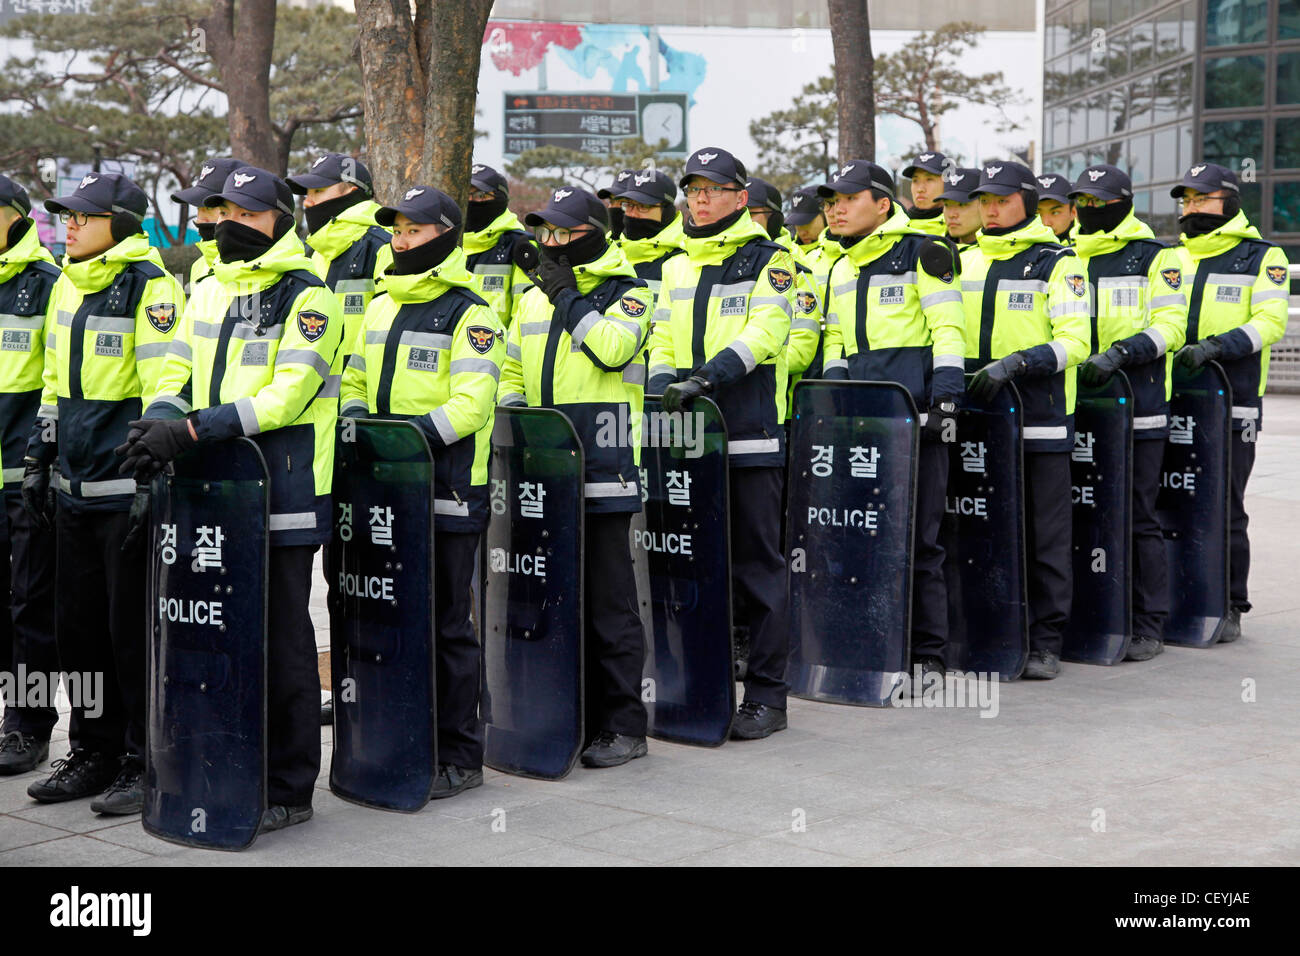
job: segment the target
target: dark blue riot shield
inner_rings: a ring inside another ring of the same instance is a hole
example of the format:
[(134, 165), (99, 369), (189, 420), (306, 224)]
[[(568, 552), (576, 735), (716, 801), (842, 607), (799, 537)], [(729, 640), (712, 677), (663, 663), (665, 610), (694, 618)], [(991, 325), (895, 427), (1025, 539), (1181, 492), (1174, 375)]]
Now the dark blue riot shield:
[(328, 559), (334, 737), (329, 779), (331, 791), (350, 801), (385, 809), (414, 812), (426, 804), (437, 770), (434, 583), (433, 462), (427, 440), (417, 427), (405, 422), (343, 419), (338, 424), (332, 494), (334, 524)]
[(1210, 363), (1193, 373), (1175, 364), (1170, 411), (1170, 434), (1166, 447), (1156, 508), (1166, 542), (1169, 563), (1170, 615), (1165, 625), (1164, 640), (1171, 644), (1202, 647), (1216, 643), (1229, 606), (1229, 491), (1232, 393), (1227, 378), (1218, 363)]
[(996, 673), (1002, 681), (1018, 678), (1028, 658), (1028, 632), (1023, 475), (1022, 416), (1017, 389), (1008, 384), (987, 406), (968, 396), (958, 414), (957, 439), (950, 448), (949, 480), (941, 538), (946, 552), (945, 577), (949, 595), (949, 667), (965, 671)]
[(887, 706), (894, 688), (902, 682), (909, 663), (917, 460), (919, 443), (917, 412), (907, 388), (892, 382), (804, 381), (796, 385), (791, 423), (786, 524), (791, 614), (791, 641), (787, 677), (791, 694), (810, 699), (869, 706)]
[(552, 409), (502, 407), (496, 413), (490, 471), (491, 515), (487, 532), (487, 570), (485, 575), (483, 716), (485, 728), (485, 764), (518, 775), (552, 779), (564, 777), (574, 764), (584, 743), (583, 449), (567, 416)]
[(642, 697), (647, 709), (650, 734), (661, 739), (717, 747), (728, 739), (735, 703), (731, 625), (727, 434), (719, 408), (707, 399), (696, 399), (687, 412), (665, 413), (657, 396), (646, 396), (640, 440), (643, 513), (632, 518), (632, 548), (641, 590), (640, 607), (648, 648)]
[(1072, 454), (1073, 582), (1072, 612), (1063, 638), (1062, 659), (1107, 666), (1124, 660), (1132, 632), (1131, 564), (1133, 403), (1131, 386), (1123, 372), (1116, 372), (1105, 385), (1095, 389), (1079, 384), (1075, 416), (1075, 446)]
[(266, 586), (269, 552), (269, 484), (263, 456), (254, 442), (240, 438), (205, 446), (175, 461), (174, 473), (154, 479), (149, 581), (148, 717), (143, 819), (144, 830), (165, 840), (200, 847), (237, 851), (255, 840), (266, 804)]

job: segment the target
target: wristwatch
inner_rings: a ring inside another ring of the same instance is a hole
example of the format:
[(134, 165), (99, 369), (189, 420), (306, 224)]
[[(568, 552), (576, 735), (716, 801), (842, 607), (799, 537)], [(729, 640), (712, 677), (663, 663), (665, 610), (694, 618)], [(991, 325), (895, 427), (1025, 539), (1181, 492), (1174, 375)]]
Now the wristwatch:
[(956, 403), (949, 401), (946, 401), (939, 403), (938, 407), (940, 411), (946, 415), (953, 415), (956, 411)]

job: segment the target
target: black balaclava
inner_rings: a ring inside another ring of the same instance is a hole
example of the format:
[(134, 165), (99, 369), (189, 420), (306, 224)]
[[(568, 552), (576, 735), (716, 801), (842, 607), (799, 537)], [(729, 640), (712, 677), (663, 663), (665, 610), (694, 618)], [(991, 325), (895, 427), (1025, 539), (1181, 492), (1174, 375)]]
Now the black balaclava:
[(7, 234), (7, 244), (6, 249), (13, 249), (16, 245), (26, 233), (31, 226), (32, 222), (26, 218), (21, 216), (10, 225)]
[(111, 235), (115, 243), (119, 243), (136, 234), (143, 232), (142, 220), (131, 213), (123, 212), (113, 213), (110, 224)]
[(461, 231), (458, 227), (448, 230), (442, 234), (415, 247), (402, 251), (393, 250), (393, 265), (391, 272), (396, 275), (417, 275), (435, 268), (443, 262), (456, 247), (460, 239)]
[(1231, 194), (1223, 199), (1224, 214), (1200, 213), (1190, 213), (1179, 218), (1180, 231), (1190, 237), (1202, 235), (1213, 231), (1221, 227), (1237, 215), (1241, 208), (1239, 195)]
[(366, 196), (362, 190), (354, 187), (351, 191), (341, 196), (317, 203), (310, 207), (304, 207), (304, 217), (309, 233), (315, 233), (332, 219), (351, 207), (365, 200)]
[(1133, 209), (1132, 199), (1124, 199), (1119, 202), (1100, 206), (1076, 206), (1076, 213), (1079, 223), (1079, 234), (1105, 233), (1114, 231)]
[(509, 197), (497, 190), (493, 195), (494, 199), (481, 201), (472, 201), (467, 204), (465, 227), (466, 232), (479, 232), (484, 230), (501, 215), (506, 211)]
[(215, 230), (217, 223), (214, 221), (207, 221), (203, 222), (195, 222), (194, 225), (200, 237), (200, 241), (210, 241), (215, 239)]
[(618, 239), (623, 235), (627, 218), (626, 220), (625, 211), (619, 206), (610, 206), (608, 211), (611, 225), (610, 234), (613, 239)]
[(653, 238), (663, 230), (669, 220), (661, 221), (649, 218), (625, 217), (623, 227), (623, 236), (631, 240), (641, 240)]
[(780, 211), (774, 211), (769, 214), (766, 227), (770, 239), (775, 239), (781, 234), (784, 223), (784, 214)]
[(684, 225), (684, 232), (686, 236), (693, 238), (708, 238), (719, 234), (736, 223), (747, 210), (743, 207), (713, 223), (702, 226), (689, 222)]
[(562, 257), (566, 258), (572, 267), (594, 261), (604, 254), (608, 246), (608, 240), (603, 231), (598, 229), (573, 240), (566, 244), (554, 246), (542, 245), (538, 248), (540, 255), (548, 259), (557, 260)]
[(258, 258), (268, 250), (293, 227), (294, 219), (287, 214), (281, 214), (276, 221), (272, 235), (268, 236), (261, 231), (229, 219), (223, 220), (216, 224), (215, 235), (219, 257), (225, 262), (246, 261)]
[(1030, 224), (1035, 218), (1035, 214), (1031, 213), (1017, 223), (1007, 227), (986, 227), (981, 230), (984, 235), (993, 236), (999, 236), (1006, 235), (1021, 229)]
[(913, 205), (908, 211), (909, 218), (915, 219), (926, 220), (942, 216), (943, 212), (943, 208), (941, 203), (936, 203), (932, 208), (923, 210)]

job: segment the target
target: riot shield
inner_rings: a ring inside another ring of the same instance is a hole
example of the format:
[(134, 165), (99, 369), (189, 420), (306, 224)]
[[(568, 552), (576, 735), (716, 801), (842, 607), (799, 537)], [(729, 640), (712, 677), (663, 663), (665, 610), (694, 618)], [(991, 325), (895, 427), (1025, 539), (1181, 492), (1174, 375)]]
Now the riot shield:
[(1072, 612), (1063, 638), (1062, 659), (1109, 666), (1124, 660), (1132, 633), (1131, 575), (1133, 414), (1132, 391), (1126, 375), (1117, 371), (1104, 386), (1095, 389), (1079, 384), (1075, 416), (1075, 446), (1072, 453), (1073, 589)]
[(791, 425), (786, 536), (789, 570), (791, 639), (787, 678), (792, 695), (810, 699), (867, 706), (888, 706), (894, 687), (903, 681), (909, 663), (918, 444), (918, 414), (906, 388), (893, 382), (802, 381), (795, 387)]
[(642, 587), (640, 607), (648, 645), (642, 696), (647, 708), (649, 733), (659, 739), (716, 747), (727, 741), (735, 709), (731, 624), (727, 433), (720, 411), (712, 401), (698, 397), (686, 412), (665, 413), (657, 396), (646, 396), (641, 441), (642, 515), (634, 516), (631, 532), (632, 551)]
[(946, 552), (945, 575), (949, 597), (949, 666), (956, 670), (996, 673), (1002, 681), (1018, 678), (1029, 656), (1023, 479), (1022, 413), (1018, 391), (1010, 383), (987, 405), (967, 396), (958, 415), (957, 440), (951, 445), (949, 479), (941, 537)]
[(1170, 406), (1170, 434), (1165, 449), (1160, 488), (1157, 497), (1157, 512), (1166, 542), (1169, 565), (1170, 615), (1165, 624), (1164, 639), (1169, 644), (1203, 647), (1216, 643), (1229, 606), (1229, 492), (1232, 392), (1226, 376), (1218, 363), (1209, 363), (1193, 373), (1176, 364)]
[(496, 413), (490, 471), (491, 515), (487, 531), (487, 568), (484, 599), (483, 714), (485, 730), (485, 763), (498, 771), (555, 780), (570, 772), (584, 743), (583, 449), (567, 416), (552, 409), (500, 407)]
[(334, 734), (329, 780), (331, 790), (346, 800), (378, 808), (414, 812), (426, 804), (437, 772), (434, 581), (433, 462), (426, 437), (407, 422), (343, 419), (338, 423), (332, 496), (335, 520), (328, 558)]
[(262, 452), (251, 440), (240, 438), (203, 446), (175, 461), (173, 474), (154, 479), (149, 579), (148, 720), (144, 786), (143, 826), (147, 832), (173, 843), (235, 851), (253, 844), (266, 806), (266, 585), (269, 555), (269, 482)]

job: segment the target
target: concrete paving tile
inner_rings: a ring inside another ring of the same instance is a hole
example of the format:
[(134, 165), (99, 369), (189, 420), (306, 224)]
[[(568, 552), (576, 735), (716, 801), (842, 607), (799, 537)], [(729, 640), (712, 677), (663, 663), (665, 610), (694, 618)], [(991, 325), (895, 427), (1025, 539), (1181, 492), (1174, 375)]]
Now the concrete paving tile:
[(704, 851), (674, 861), (667, 865), (709, 867), (717, 866), (730, 867), (854, 866), (856, 861), (848, 857), (830, 854), (795, 845), (774, 836), (747, 840)]
[(81, 835), (68, 835), (61, 839), (17, 848), (0, 856), (0, 864), (7, 867), (20, 866), (118, 866), (137, 861), (151, 861), (152, 857), (134, 850)]
[[(9, 815), (0, 815), (0, 853), (20, 847), (69, 836), (69, 831), (45, 825)], [(4, 865), (5, 856), (0, 855), (0, 866)]]
[(509, 854), (494, 861), (494, 865), (511, 866), (609, 867), (614, 866), (646, 866), (643, 861), (586, 848), (574, 846), (564, 842), (548, 841), (547, 843), (518, 852)]
[(138, 814), (126, 817), (100, 815), (89, 810), (92, 797), (58, 803), (40, 804), (32, 801), (27, 808), (11, 811), (12, 816), (58, 828), (75, 833), (86, 833), (113, 826), (131, 820), (139, 820)]
[(662, 817), (649, 817), (635, 822), (619, 824), (576, 837), (573, 841), (576, 845), (652, 863), (667, 862), (738, 841), (742, 837), (735, 833), (692, 824)]
[(899, 823), (872, 815), (845, 814), (828, 820), (810, 823), (804, 832), (789, 831), (770, 838), (784, 846), (814, 850), (862, 861), (884, 853), (909, 849), (943, 841), (949, 834)]

